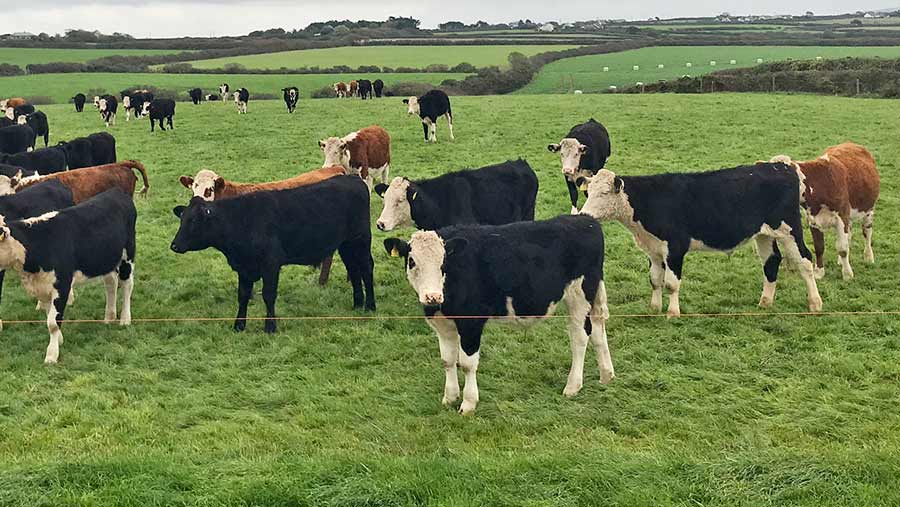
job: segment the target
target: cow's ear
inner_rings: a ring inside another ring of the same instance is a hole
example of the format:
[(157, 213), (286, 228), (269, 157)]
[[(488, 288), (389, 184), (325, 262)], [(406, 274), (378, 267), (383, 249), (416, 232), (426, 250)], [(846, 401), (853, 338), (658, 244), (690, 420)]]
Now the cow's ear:
[(392, 257), (400, 257), (407, 258), (409, 254), (410, 248), (408, 243), (398, 238), (388, 238), (383, 241), (386, 252)]
[(404, 99), (401, 101), (405, 104), (408, 104), (409, 103), (409, 99)]
[(546, 148), (551, 152), (559, 152), (561, 148), (560, 144), (551, 144)]
[(191, 189), (194, 182), (193, 178), (192, 178), (188, 176), (181, 176), (179, 180), (181, 184), (185, 187), (189, 189)]
[(21, 169), (17, 171), (17, 173), (11, 178), (10, 179), (10, 187), (14, 189), (19, 185), (23, 177), (23, 174)]
[(386, 191), (389, 187), (385, 184), (384, 183), (380, 183), (374, 186), (374, 190), (376, 194), (383, 198)]
[(614, 193), (619, 193), (622, 191), (624, 184), (623, 180), (619, 177), (617, 175), (614, 179), (613, 188)]
[(320, 148), (320, 149), (324, 149), (326, 144), (324, 140), (320, 140), (319, 142), (318, 140), (318, 144)]
[(177, 206), (173, 208), (173, 212), (176, 217), (181, 218), (182, 215), (186, 208), (186, 206)]
[(448, 256), (462, 253), (466, 248), (468, 244), (468, 240), (464, 238), (452, 238), (444, 243), (445, 255)]
[(215, 179), (214, 184), (214, 189), (217, 193), (224, 189), (225, 185), (225, 179), (220, 176)]

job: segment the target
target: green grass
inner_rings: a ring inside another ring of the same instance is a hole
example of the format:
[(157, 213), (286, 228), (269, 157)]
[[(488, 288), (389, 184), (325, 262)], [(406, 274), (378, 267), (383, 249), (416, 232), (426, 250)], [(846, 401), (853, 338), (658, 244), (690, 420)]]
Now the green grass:
[[(606, 90), (610, 86), (630, 86), (639, 81), (648, 83), (664, 79), (674, 79), (686, 74), (696, 76), (723, 69), (755, 65), (758, 57), (767, 62), (787, 59), (836, 58), (854, 56), (896, 58), (900, 57), (900, 47), (800, 47), (776, 46), (742, 47), (724, 46), (718, 47), (699, 46), (695, 47), (655, 47), (617, 53), (577, 57), (561, 60), (545, 66), (530, 84), (518, 93), (563, 93), (569, 91), (570, 83), (574, 79), (574, 88), (589, 92)], [(713, 59), (718, 63), (714, 68), (708, 64)], [(730, 65), (730, 59), (736, 59), (737, 65)], [(686, 62), (693, 63), (693, 68), (686, 68)], [(640, 66), (640, 71), (633, 71), (634, 65)], [(664, 69), (657, 69), (658, 64), (664, 64)], [(603, 67), (609, 67), (609, 72), (603, 72)]]
[(339, 65), (346, 65), (354, 68), (363, 65), (385, 66), (394, 68), (403, 66), (421, 68), (431, 64), (445, 64), (451, 66), (464, 62), (480, 67), (494, 65), (503, 66), (507, 65), (507, 56), (513, 52), (520, 52), (528, 56), (548, 51), (554, 51), (577, 47), (570, 45), (485, 45), (481, 46), (388, 46), (346, 47), (292, 51), (204, 60), (189, 62), (197, 68), (220, 68), (229, 63), (237, 63), (249, 68), (264, 68), (269, 69), (311, 67), (316, 66), (324, 68)]
[[(446, 506), (471, 505), (562, 506), (892, 506), (900, 504), (900, 324), (895, 317), (779, 317), (774, 312), (805, 311), (805, 290), (797, 274), (785, 271), (771, 317), (702, 319), (626, 319), (615, 315), (648, 311), (647, 260), (620, 225), (606, 225), (610, 346), (618, 378), (604, 388), (589, 357), (585, 389), (571, 401), (561, 396), (570, 359), (564, 321), (555, 319), (528, 329), (488, 325), (479, 375), (481, 399), (476, 416), (465, 418), (439, 405), (444, 377), (434, 334), (421, 319), (365, 322), (283, 322), (275, 336), (261, 334), (262, 322), (249, 323), (247, 334), (232, 334), (229, 322), (135, 324), (129, 328), (66, 324), (60, 365), (41, 365), (48, 338), (45, 325), (10, 325), (10, 320), (41, 318), (13, 275), (7, 276), (0, 364), (0, 504), (14, 506), (114, 505), (125, 506)], [(545, 151), (575, 124), (593, 115), (609, 128), (614, 146), (609, 168), (624, 174), (715, 169), (784, 153), (812, 158), (828, 146), (851, 138), (872, 148), (884, 180), (875, 229), (876, 265), (863, 264), (861, 234), (853, 238), (854, 281), (840, 281), (830, 235), (827, 277), (819, 285), (827, 311), (898, 310), (900, 146), (895, 127), (900, 108), (897, 101), (745, 94), (689, 96), (523, 96), (454, 98), (457, 141), (448, 143), (442, 121), (437, 146), (422, 143), (420, 125), (398, 101), (304, 101), (291, 117), (280, 102), (251, 102), (249, 115), (238, 116), (230, 104), (178, 105), (175, 131), (151, 134), (145, 121), (113, 126), (120, 157), (145, 161), (152, 185), (149, 199), (136, 201), (139, 214), (134, 317), (234, 316), (236, 277), (215, 251), (175, 255), (167, 247), (179, 226), (170, 209), (188, 198), (176, 178), (209, 166), (229, 178), (251, 181), (283, 178), (321, 165), (316, 140), (378, 122), (392, 133), (393, 174), (418, 177), (524, 156), (540, 175), (539, 218), (551, 217), (569, 210), (558, 157)], [(684, 312), (755, 312), (763, 274), (750, 245), (730, 255), (694, 253), (687, 259), (681, 305)], [(278, 312), (281, 316), (354, 316), (343, 264), (336, 260), (331, 283), (321, 290), (311, 268), (286, 267), (281, 278)], [(377, 230), (373, 246), (379, 317), (421, 315), (399, 262), (383, 254)], [(103, 129), (96, 113), (46, 106), (54, 142)], [(82, 287), (68, 319), (102, 317), (103, 284)], [(251, 302), (251, 316), (264, 315), (259, 296)], [(382, 205), (375, 197), (371, 210), (376, 218)]]
[[(166, 89), (179, 89), (185, 92), (194, 87), (200, 87), (207, 93), (217, 93), (217, 87), (225, 81), (234, 88), (244, 86), (252, 93), (280, 94), (284, 86), (299, 86), (302, 97), (306, 98), (313, 91), (338, 81), (352, 79), (357, 76), (336, 74), (280, 75), (177, 74), (147, 73), (143, 74), (75, 73), (69, 74), (45, 74), (0, 78), (0, 90), (10, 96), (20, 95), (25, 97), (48, 96), (56, 103), (65, 103), (76, 93), (98, 88), (102, 88), (112, 93), (131, 87), (142, 85), (151, 85)], [(441, 73), (412, 73), (408, 74), (377, 74), (388, 86), (398, 82), (412, 81), (438, 84), (447, 78), (462, 79), (465, 74)]]
[(33, 48), (6, 48), (0, 47), (0, 63), (6, 63), (18, 65), (24, 68), (28, 64), (59, 62), (84, 62), (103, 57), (117, 55), (125, 56), (173, 54), (181, 51), (169, 50), (135, 50), (113, 49), (55, 49)]

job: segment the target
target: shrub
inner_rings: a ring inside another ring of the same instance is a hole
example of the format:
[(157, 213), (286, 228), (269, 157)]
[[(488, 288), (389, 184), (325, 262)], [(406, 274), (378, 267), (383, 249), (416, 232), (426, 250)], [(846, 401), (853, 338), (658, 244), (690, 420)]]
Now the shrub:
[(311, 92), (310, 96), (312, 99), (333, 98), (336, 96), (333, 88), (326, 86)]
[(424, 70), (429, 73), (441, 73), (449, 71), (449, 66), (445, 64), (429, 64)]
[(52, 97), (46, 96), (27, 96), (26, 99), (30, 104), (35, 105), (44, 105), (55, 104), (56, 102)]
[(450, 67), (450, 72), (457, 73), (474, 73), (478, 70), (475, 66), (467, 62), (463, 62), (458, 64), (451, 68)]
[(387, 87), (386, 86), (385, 95), (390, 96), (406, 97), (423, 95), (436, 87), (428, 83), (414, 82), (401, 82)]
[(163, 73), (173, 73), (177, 74), (184, 73), (193, 73), (194, 69), (192, 65), (188, 63), (172, 63), (170, 64), (166, 64), (163, 68)]
[(16, 76), (24, 74), (24, 70), (20, 67), (16, 65), (4, 63), (0, 63), (0, 76)]

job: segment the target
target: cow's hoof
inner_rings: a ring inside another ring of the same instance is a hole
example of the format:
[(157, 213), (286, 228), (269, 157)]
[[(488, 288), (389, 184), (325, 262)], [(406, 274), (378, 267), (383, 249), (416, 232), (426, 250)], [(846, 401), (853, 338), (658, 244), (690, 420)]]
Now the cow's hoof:
[(605, 372), (601, 371), (601, 377), (600, 382), (605, 385), (611, 383), (616, 377), (614, 371)]
[(48, 355), (48, 356), (45, 357), (44, 364), (57, 364), (58, 360), (58, 358), (56, 357), (52, 357)]
[(814, 277), (816, 280), (820, 280), (824, 278), (825, 276), (825, 268), (823, 267), (814, 267)]
[(132, 322), (130, 316), (123, 316), (120, 320), (119, 325), (123, 327), (128, 326), (130, 326)]
[(844, 281), (848, 281), (853, 279), (854, 278), (854, 274), (851, 268), (850, 270), (846, 270), (842, 271), (842, 277)]
[(566, 397), (571, 398), (575, 396), (579, 393), (582, 388), (582, 384), (572, 385), (567, 384), (562, 394)]
[(681, 316), (681, 314), (680, 309), (673, 309), (675, 310), (670, 309), (667, 313), (667, 318), (671, 319), (672, 318), (677, 318)]
[(808, 303), (810, 313), (811, 312), (818, 313), (822, 311), (823, 307), (823, 303), (821, 299), (822, 298), (810, 299)]
[(234, 331), (237, 332), (242, 332), (245, 330), (246, 326), (246, 322), (242, 321), (240, 322), (235, 322), (233, 326)]
[(773, 300), (767, 297), (764, 296), (760, 298), (759, 303), (759, 307), (764, 308), (770, 308), (773, 304)]
[(470, 415), (474, 413), (477, 403), (467, 401), (463, 401), (459, 408), (458, 413), (462, 415)]
[(658, 313), (662, 311), (662, 302), (651, 301), (650, 306), (650, 310), (655, 313)]
[(275, 322), (269, 322), (267, 321), (264, 326), (264, 332), (268, 334), (272, 334), (276, 332), (277, 328)]
[(458, 393), (455, 395), (449, 395), (445, 393), (441, 401), (442, 405), (446, 407), (453, 405), (458, 399), (459, 396)]
[(867, 263), (874, 264), (875, 260), (874, 254), (872, 250), (867, 250), (864, 255), (864, 259)]

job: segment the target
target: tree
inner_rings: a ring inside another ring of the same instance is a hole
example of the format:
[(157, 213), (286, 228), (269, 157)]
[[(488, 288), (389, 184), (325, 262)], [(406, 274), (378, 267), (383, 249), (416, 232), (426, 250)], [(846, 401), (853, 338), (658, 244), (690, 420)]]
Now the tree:
[(813, 12), (811, 11), (806, 11), (804, 16), (810, 18), (815, 16)]
[(447, 21), (449, 22), (442, 23), (438, 25), (438, 29), (442, 31), (461, 31), (466, 29), (467, 25), (459, 21)]
[(862, 26), (863, 24), (863, 22), (861, 20), (857, 19), (853, 19), (850, 23), (850, 25), (857, 26)]

